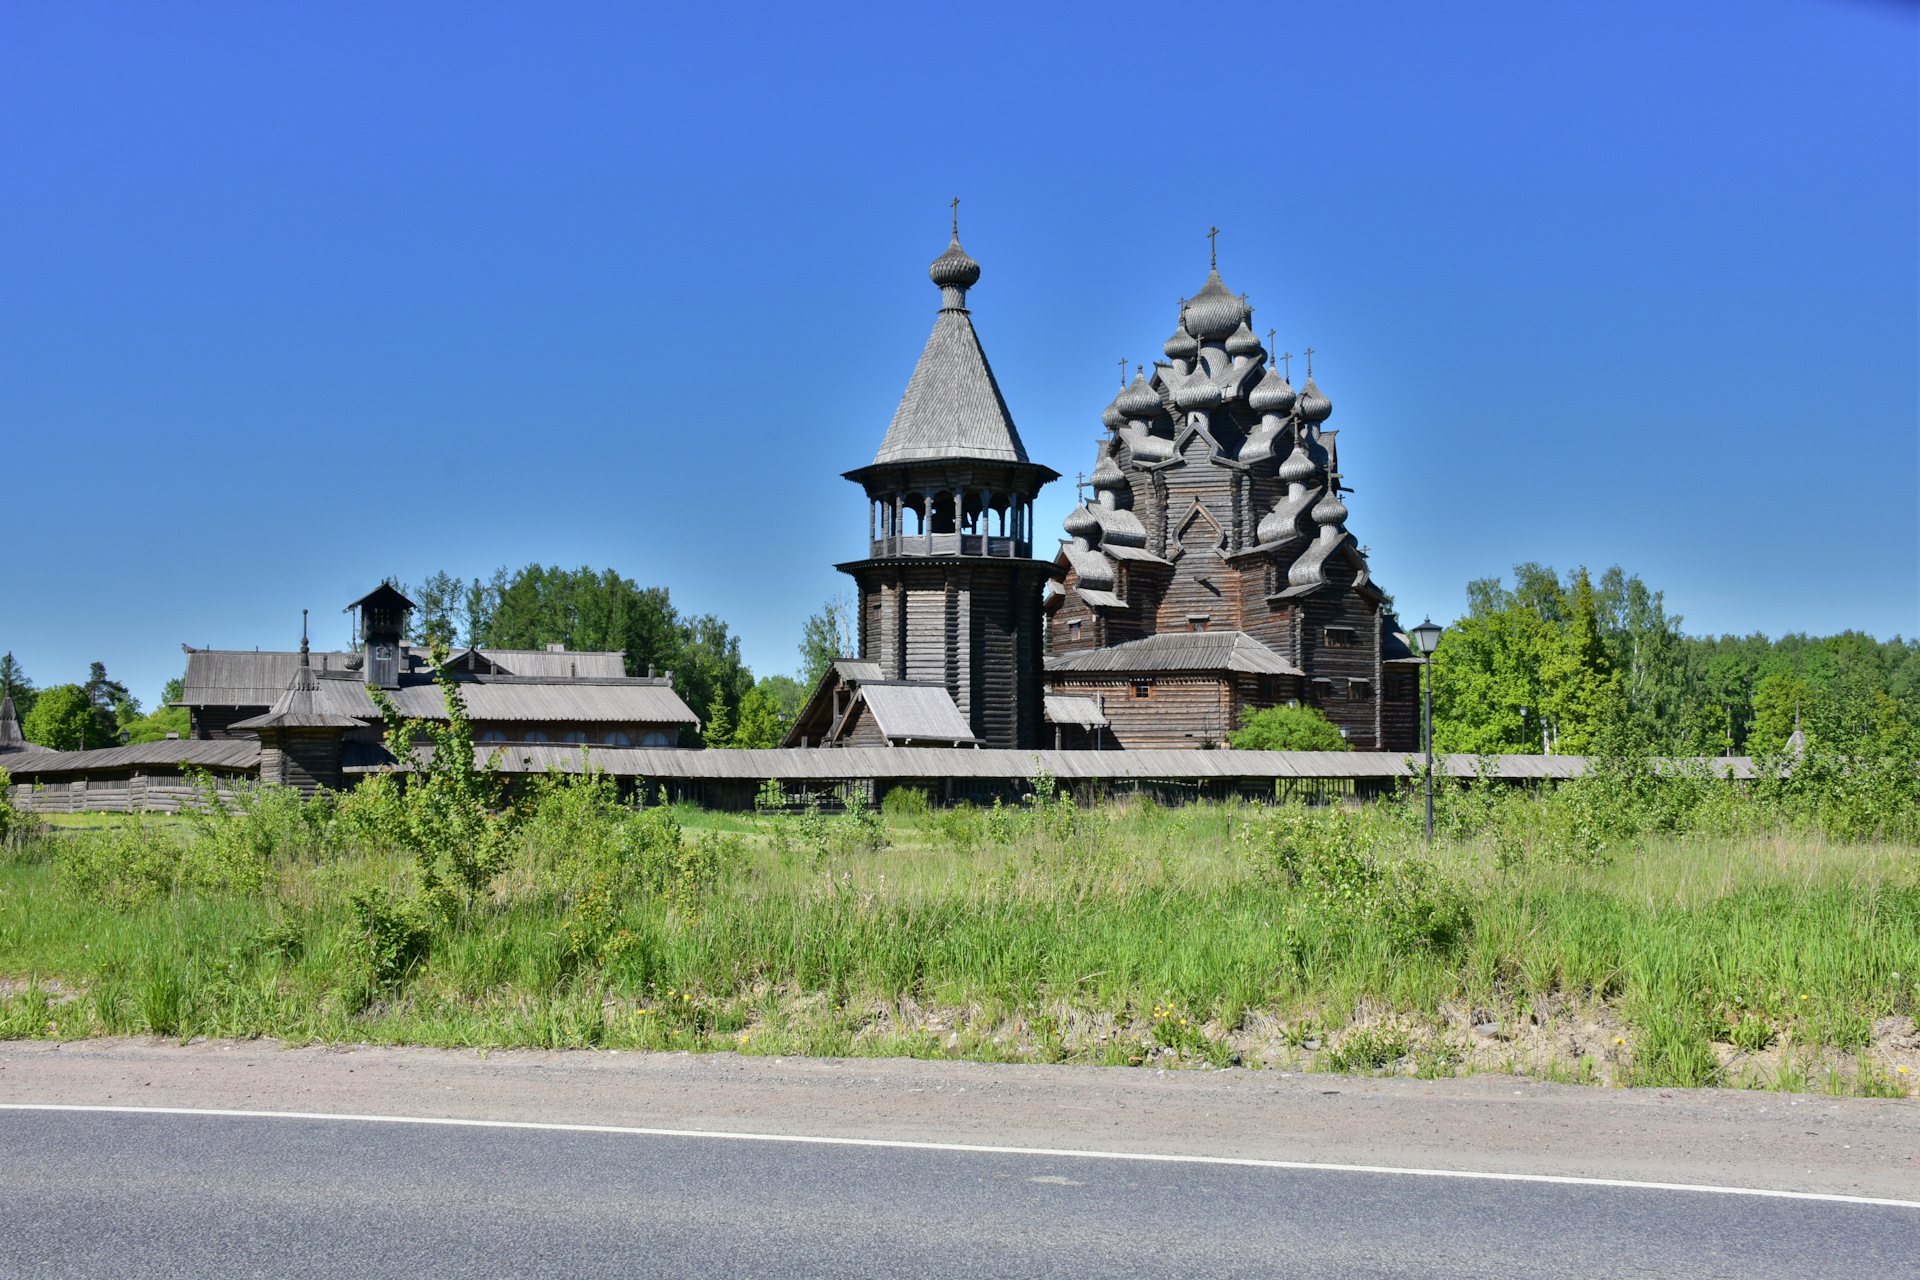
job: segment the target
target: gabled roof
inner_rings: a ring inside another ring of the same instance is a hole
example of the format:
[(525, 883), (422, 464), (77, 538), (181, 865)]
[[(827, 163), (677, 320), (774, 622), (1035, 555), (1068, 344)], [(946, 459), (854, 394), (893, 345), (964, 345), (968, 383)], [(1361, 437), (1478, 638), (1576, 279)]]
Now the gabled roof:
[(392, 586), (382, 583), (379, 587), (346, 606), (342, 612), (349, 612), (357, 608), (366, 607), (381, 609), (415, 610), (417, 606)]
[(1227, 671), (1258, 674), (1298, 676), (1304, 674), (1254, 637), (1238, 631), (1170, 632), (1106, 647), (1050, 656), (1044, 661), (1048, 674), (1109, 672), (1143, 674), (1179, 671)]
[(931, 682), (882, 681), (862, 683), (857, 694), (872, 714), (882, 735), (890, 741), (914, 740), (953, 743), (978, 741), (971, 727), (960, 713), (945, 687)]
[(953, 459), (977, 459), (1027, 464), (1029, 458), (966, 311), (951, 308), (940, 313), (875, 459), (875, 465)]

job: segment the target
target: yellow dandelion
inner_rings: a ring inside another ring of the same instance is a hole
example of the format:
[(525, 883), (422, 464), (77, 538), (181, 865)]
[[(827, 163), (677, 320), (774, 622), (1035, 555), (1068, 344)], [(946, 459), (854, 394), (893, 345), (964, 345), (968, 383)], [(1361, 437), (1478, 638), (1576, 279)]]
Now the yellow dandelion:
[(1624, 1037), (1615, 1037), (1614, 1042), (1616, 1044), (1625, 1044), (1625, 1041)]
[(1901, 1066), (1897, 1068), (1898, 1073), (1903, 1074), (1907, 1074), (1909, 1071), (1909, 1067)]

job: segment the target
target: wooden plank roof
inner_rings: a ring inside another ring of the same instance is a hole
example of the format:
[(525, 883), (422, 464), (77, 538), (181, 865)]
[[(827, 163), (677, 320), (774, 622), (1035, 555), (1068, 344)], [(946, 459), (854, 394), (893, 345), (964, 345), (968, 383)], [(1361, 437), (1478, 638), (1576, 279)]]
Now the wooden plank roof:
[(1303, 673), (1257, 639), (1240, 631), (1168, 632), (1104, 647), (1052, 655), (1045, 660), (1047, 673), (1150, 673), (1180, 671), (1224, 671), (1297, 676)]

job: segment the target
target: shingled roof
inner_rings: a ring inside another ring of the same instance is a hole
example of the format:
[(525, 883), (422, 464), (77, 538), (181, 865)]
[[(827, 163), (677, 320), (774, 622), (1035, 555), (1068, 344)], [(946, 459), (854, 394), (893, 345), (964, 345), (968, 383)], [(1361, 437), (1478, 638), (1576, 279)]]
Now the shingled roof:
[(1147, 673), (1181, 671), (1230, 671), (1269, 675), (1302, 675), (1298, 669), (1253, 637), (1238, 631), (1164, 633), (1110, 646), (1050, 656), (1045, 660), (1047, 673)]
[[(964, 305), (965, 289), (950, 281), (942, 287), (946, 300), (874, 461), (876, 465), (951, 459), (973, 459), (1026, 463), (1028, 456)], [(956, 235), (949, 256), (959, 249)], [(946, 278), (936, 270), (936, 283)], [(936, 267), (949, 259), (945, 254)]]

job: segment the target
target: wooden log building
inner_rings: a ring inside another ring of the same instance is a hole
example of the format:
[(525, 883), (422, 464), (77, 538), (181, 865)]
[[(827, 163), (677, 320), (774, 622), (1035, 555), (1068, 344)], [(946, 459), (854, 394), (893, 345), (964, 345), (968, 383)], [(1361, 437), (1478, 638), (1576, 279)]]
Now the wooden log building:
[(1333, 407), (1310, 375), (1297, 393), (1250, 329), (1251, 306), (1227, 289), (1215, 268), (1195, 297), (1183, 301), (1178, 325), (1149, 377), (1142, 368), (1101, 415), (1106, 428), (1091, 479), (1094, 495), (1066, 517), (1056, 585), (1047, 596), (1049, 693), (1094, 698), (1112, 723), (1104, 742), (1115, 748), (1218, 747), (1248, 709), (1301, 702), (1320, 708), (1356, 749), (1393, 751), (1417, 748), (1417, 659), (1350, 532), (1335, 432), (1324, 427)]

